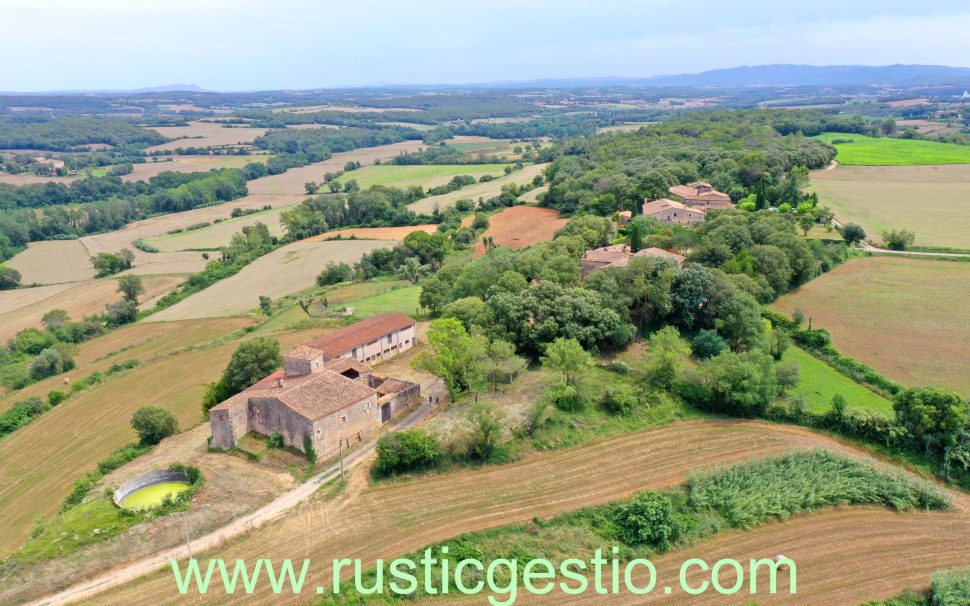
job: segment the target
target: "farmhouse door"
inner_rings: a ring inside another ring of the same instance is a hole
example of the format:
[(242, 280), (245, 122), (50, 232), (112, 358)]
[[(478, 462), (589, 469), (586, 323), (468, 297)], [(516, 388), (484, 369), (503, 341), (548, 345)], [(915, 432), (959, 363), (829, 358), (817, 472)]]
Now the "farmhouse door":
[(386, 403), (381, 406), (381, 422), (383, 423), (391, 418), (391, 403)]

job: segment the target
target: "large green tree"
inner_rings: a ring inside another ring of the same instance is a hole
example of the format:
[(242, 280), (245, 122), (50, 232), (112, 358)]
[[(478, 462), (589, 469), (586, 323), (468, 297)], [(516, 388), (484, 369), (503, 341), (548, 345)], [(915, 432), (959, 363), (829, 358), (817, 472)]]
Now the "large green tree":
[(894, 406), (897, 422), (908, 430), (913, 437), (923, 443), (927, 455), (934, 451), (943, 451), (960, 433), (966, 427), (970, 414), (970, 408), (965, 400), (952, 391), (931, 387), (905, 389), (894, 397)]

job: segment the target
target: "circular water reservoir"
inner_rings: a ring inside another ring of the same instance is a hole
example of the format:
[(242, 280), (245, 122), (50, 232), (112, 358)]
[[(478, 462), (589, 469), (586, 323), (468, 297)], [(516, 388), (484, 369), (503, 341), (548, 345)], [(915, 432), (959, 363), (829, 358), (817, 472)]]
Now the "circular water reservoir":
[(148, 509), (160, 506), (167, 496), (175, 497), (179, 494), (191, 488), (191, 481), (185, 472), (177, 470), (156, 470), (130, 479), (125, 482), (114, 491), (114, 501), (117, 506), (133, 510)]

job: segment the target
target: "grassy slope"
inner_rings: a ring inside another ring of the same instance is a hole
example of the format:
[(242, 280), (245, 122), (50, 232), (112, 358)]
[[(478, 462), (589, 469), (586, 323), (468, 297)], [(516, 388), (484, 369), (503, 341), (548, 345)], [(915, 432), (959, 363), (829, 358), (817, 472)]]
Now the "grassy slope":
[(799, 348), (792, 346), (784, 353), (783, 362), (798, 364), (800, 371), (800, 385), (791, 392), (803, 396), (806, 400), (806, 408), (811, 412), (824, 413), (830, 410), (832, 397), (838, 393), (847, 399), (849, 408), (889, 417), (893, 416), (892, 402), (867, 389)]
[(418, 300), (421, 292), (421, 286), (409, 286), (392, 290), (355, 301), (351, 305), (354, 309), (354, 315), (358, 317), (367, 317), (393, 311), (397, 311), (409, 314), (414, 314), (420, 305)]
[(875, 165), (955, 164), (970, 163), (970, 146), (928, 141), (887, 138), (871, 138), (860, 135), (841, 133), (822, 133), (818, 138), (830, 143), (836, 139), (852, 139), (853, 143), (841, 143), (835, 146), (839, 152), (836, 159), (840, 164), (851, 165)]

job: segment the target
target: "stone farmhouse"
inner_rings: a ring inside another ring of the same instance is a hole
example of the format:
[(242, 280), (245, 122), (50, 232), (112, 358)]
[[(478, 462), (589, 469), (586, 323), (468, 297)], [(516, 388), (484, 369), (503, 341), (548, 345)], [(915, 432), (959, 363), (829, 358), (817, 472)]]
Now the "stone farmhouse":
[(688, 206), (703, 209), (730, 209), (734, 207), (728, 195), (715, 189), (710, 184), (700, 181), (684, 185), (677, 185), (670, 187), (668, 191), (673, 198)]
[(671, 259), (677, 263), (678, 267), (683, 267), (686, 257), (657, 248), (646, 248), (635, 253), (631, 252), (630, 247), (625, 244), (620, 244), (589, 250), (585, 252), (581, 260), (582, 266), (582, 273), (584, 277), (594, 272), (610, 267), (627, 267), (631, 259), (638, 257), (651, 257)]
[(211, 447), (225, 449), (234, 447), (245, 434), (252, 431), (266, 435), (279, 432), (285, 444), (303, 451), (307, 436), (319, 458), (326, 458), (369, 438), (385, 423), (420, 398), (420, 385), (411, 382), (387, 377), (376, 372), (360, 359), (383, 360), (415, 345), (415, 321), (402, 314), (385, 314), (359, 322), (296, 348), (284, 356), (284, 368), (273, 373), (242, 392), (210, 409)]
[(704, 222), (706, 211), (702, 208), (693, 208), (679, 202), (665, 198), (645, 203), (642, 207), (642, 216), (655, 218), (660, 225), (679, 225), (691, 226)]
[(633, 213), (630, 211), (622, 211), (618, 213), (618, 221), (619, 225), (626, 225), (630, 223), (633, 217)]

